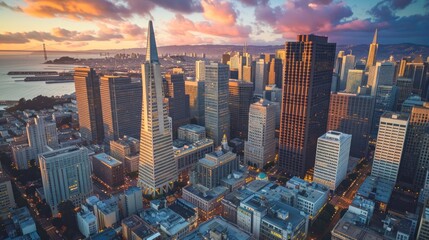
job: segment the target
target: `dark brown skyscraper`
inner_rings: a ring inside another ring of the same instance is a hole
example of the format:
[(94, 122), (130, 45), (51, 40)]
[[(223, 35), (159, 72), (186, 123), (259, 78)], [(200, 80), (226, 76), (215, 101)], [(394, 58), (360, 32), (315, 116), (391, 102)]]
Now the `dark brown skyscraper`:
[(289, 174), (303, 177), (307, 169), (314, 167), (315, 155), (318, 137), (324, 134), (326, 129), (328, 115), (331, 85), (335, 54), (335, 43), (328, 43), (327, 37), (311, 35), (299, 35), (296, 42), (286, 42), (285, 48), (286, 54), (283, 83), (279, 147), (279, 166)]
[(83, 138), (90, 142), (99, 143), (103, 141), (104, 134), (102, 116), (102, 111), (100, 91), (100, 85), (99, 78), (94, 69), (87, 67), (76, 67), (74, 70), (74, 76), (76, 96), (79, 118), (80, 132)]
[(429, 166), (427, 163), (427, 158), (422, 155), (424, 150), (421, 148), (426, 147), (424, 143), (428, 127), (429, 129), (429, 102), (425, 102), (423, 106), (414, 106), (411, 111), (406, 136), (402, 158), (399, 170), (398, 181), (401, 186), (414, 187), (415, 191), (424, 187), (424, 178)]
[(185, 125), (190, 123), (190, 114), (189, 99), (189, 95), (185, 94), (185, 89), (184, 74), (166, 74), (165, 76), (167, 85), (166, 98), (168, 105), (169, 116), (172, 118), (172, 124), (173, 138), (177, 138), (177, 130), (180, 126)]
[(350, 155), (357, 158), (360, 158), (366, 155), (368, 147), (369, 137), (374, 109), (375, 97), (369, 96), (346, 93), (332, 93), (330, 99), (330, 103), (327, 128), (326, 129), (327, 131), (334, 130), (353, 135), (351, 144)]
[(249, 114), (249, 107), (252, 102), (253, 92), (253, 84), (248, 82), (237, 80), (229, 80), (229, 100), (230, 122), (230, 129), (231, 139), (237, 137), (243, 139), (247, 139), (248, 128)]

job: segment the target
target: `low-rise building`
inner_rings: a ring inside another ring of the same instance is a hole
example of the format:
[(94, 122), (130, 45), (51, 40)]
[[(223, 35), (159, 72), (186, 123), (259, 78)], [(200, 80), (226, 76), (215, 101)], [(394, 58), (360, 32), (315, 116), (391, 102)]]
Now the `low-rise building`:
[(98, 201), (94, 206), (94, 213), (97, 219), (97, 223), (99, 230), (103, 230), (103, 229), (111, 227), (115, 224), (120, 220), (118, 202), (116, 198), (114, 197), (110, 197), (112, 198), (100, 201)]
[(252, 239), (250, 234), (239, 229), (238, 227), (222, 218), (222, 217), (217, 216), (199, 225), (199, 227), (184, 237), (183, 240), (190, 240), (213, 239), (233, 239), (248, 240)]
[(141, 188), (134, 186), (132, 186), (125, 190), (124, 193), (119, 196), (120, 206), (122, 214), (123, 217), (127, 217), (133, 214), (136, 214), (138, 210), (144, 209), (143, 208), (143, 197), (142, 195), (143, 193)]
[(35, 148), (31, 147), (27, 144), (23, 144), (19, 145), (13, 145), (12, 148), (12, 153), (13, 159), (15, 166), (18, 170), (23, 170), (28, 169), (30, 161), (31, 160), (36, 160), (37, 156)]
[(359, 217), (357, 218), (359, 222), (365, 225), (368, 225), (372, 217), (374, 210), (375, 206), (374, 202), (368, 199), (366, 199), (358, 195), (353, 199), (353, 200), (351, 205), (349, 206), (348, 211), (357, 215)]
[(222, 213), (222, 208), (221, 201), (228, 192), (228, 188), (221, 186), (216, 187), (212, 189), (208, 189), (208, 188), (202, 185), (198, 184), (190, 185), (182, 189), (182, 198), (189, 202), (198, 207), (198, 211), (199, 217), (202, 221), (209, 219)]
[(372, 176), (368, 176), (364, 181), (358, 190), (356, 194), (364, 198), (369, 199), (375, 201), (376, 205), (376, 209), (378, 209), (382, 211), (386, 211), (394, 186), (392, 183), (382, 178)]
[(205, 139), (206, 137), (206, 132), (205, 127), (199, 125), (193, 124), (189, 124), (181, 126), (178, 129), (178, 138), (182, 140), (185, 140), (189, 142), (194, 142)]
[[(152, 230), (144, 221), (143, 219), (136, 215), (132, 215), (122, 220), (121, 224), (122, 228), (122, 235), (123, 239), (128, 240), (136, 239), (135, 236), (138, 239), (150, 240), (160, 239), (160, 233)], [(135, 235), (134, 237), (132, 236)]]
[(92, 157), (93, 161), (92, 160), (93, 166), (93, 172), (95, 176), (109, 187), (112, 188), (116, 188), (124, 184), (124, 171), (122, 162), (110, 156), (105, 153), (100, 153)]
[(196, 228), (198, 223), (198, 209), (196, 206), (189, 202), (181, 198), (178, 198), (174, 203), (168, 206), (168, 208), (172, 210), (176, 213), (178, 214), (186, 220), (189, 224), (190, 231)]
[(88, 238), (88, 237), (97, 233), (98, 231), (97, 220), (95, 216), (92, 211), (89, 210), (87, 206), (83, 205), (82, 205), (80, 211), (76, 214), (78, 227), (80, 231), (84, 236)]
[(383, 240), (384, 238), (380, 235), (374, 231), (368, 228), (360, 223), (360, 216), (349, 211), (347, 211), (341, 219), (340, 219), (331, 232), (331, 240), (355, 240), (359, 239), (372, 240)]
[(152, 208), (145, 210), (140, 213), (140, 217), (146, 222), (153, 227), (157, 228), (160, 233), (162, 239), (180, 239), (184, 236), (189, 232), (189, 223), (185, 219), (175, 212), (169, 208), (163, 208), (159, 210)]

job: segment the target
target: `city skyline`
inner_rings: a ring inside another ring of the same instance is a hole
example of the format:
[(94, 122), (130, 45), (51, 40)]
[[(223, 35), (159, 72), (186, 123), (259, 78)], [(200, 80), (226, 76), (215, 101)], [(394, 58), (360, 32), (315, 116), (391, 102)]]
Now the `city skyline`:
[(144, 47), (144, 42), (146, 29), (145, 22), (152, 19), (158, 27), (157, 34), (159, 41), (159, 46), (193, 44), (232, 44), (239, 45), (246, 42), (250, 45), (265, 45), (282, 44), (287, 41), (293, 40), (296, 35), (312, 33), (325, 36), (340, 44), (368, 44), (376, 27), (381, 32), (379, 40), (380, 44), (388, 44), (409, 42), (419, 44), (427, 44), (428, 32), (423, 30), (428, 27), (429, 17), (429, 3), (423, 0), (385, 1), (373, 2), (369, 0), (327, 1), (317, 0), (313, 1), (245, 0), (230, 1), (214, 0), (190, 1), (156, 1), (146, 0), (142, 1), (126, 0), (118, 3), (107, 0), (101, 0), (86, 2), (79, 0), (71, 0), (66, 2), (27, 0), (11, 1), (0, 1), (0, 21), (8, 23), (0, 26), (0, 50), (39, 50), (43, 41), (52, 50), (69, 50), (114, 49)]

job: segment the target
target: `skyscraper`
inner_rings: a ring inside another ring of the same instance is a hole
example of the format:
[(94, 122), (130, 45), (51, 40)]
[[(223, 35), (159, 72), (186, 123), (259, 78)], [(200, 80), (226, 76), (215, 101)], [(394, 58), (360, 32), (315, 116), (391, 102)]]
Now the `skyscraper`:
[(419, 160), (422, 150), (426, 129), (429, 128), (429, 102), (425, 102), (423, 106), (416, 106), (412, 107), (410, 115), (409, 123), (404, 148), (404, 153), (402, 157), (401, 164), (399, 171), (398, 181), (408, 187), (413, 187), (417, 190), (422, 188), (423, 186), (421, 181), (417, 181), (416, 177), (417, 171), (420, 171), (419, 175), (424, 175), (421, 173), (425, 170), (418, 168), (419, 164)]
[(346, 134), (340, 132), (334, 131), (328, 131), (318, 139), (315, 164), (313, 181), (324, 185), (329, 187), (333, 192), (345, 178), (347, 174), (347, 170), (352, 137), (352, 135)]
[(204, 118), (205, 114), (205, 81), (200, 80), (200, 81), (185, 80), (185, 93), (190, 96), (189, 97), (190, 116), (191, 120), (195, 119), (198, 124), (202, 126), (204, 126), (205, 122)]
[(366, 69), (369, 69), (369, 67), (374, 66), (376, 62), (376, 58), (378, 47), (377, 39), (378, 35), (378, 29), (376, 29), (374, 35), (372, 43), (370, 44), (367, 61), (366, 65)]
[(377, 135), (377, 131), (379, 126), (380, 120), (381, 115), (386, 111), (393, 111), (395, 106), (397, 93), (397, 86), (392, 86), (382, 85), (377, 88), (375, 104), (371, 134), (373, 135)]
[(352, 136), (351, 145), (353, 146), (350, 151), (350, 155), (354, 157), (359, 158), (366, 156), (368, 148), (369, 139), (370, 135), (375, 101), (375, 97), (355, 94), (343, 93), (332, 93), (331, 95), (327, 127), (326, 131), (333, 130), (353, 135)]
[(351, 54), (349, 54), (344, 56), (343, 56), (342, 60), (340, 76), (340, 85), (339, 90), (345, 90), (346, 88), (349, 70), (354, 69), (355, 63), (355, 56)]
[(229, 80), (228, 75), (229, 69), (227, 65), (216, 63), (211, 63), (210, 65), (206, 65), (205, 95), (205, 125), (207, 132), (207, 137), (213, 139), (215, 146), (219, 146), (221, 142), (223, 135), (226, 134), (229, 140), (230, 131), (230, 127), (229, 98)]
[(266, 85), (267, 85), (267, 77), (268, 79), (267, 73), (268, 73), (267, 69), (267, 65), (264, 60), (265, 59), (259, 59), (256, 63), (255, 69), (254, 80), (255, 91), (254, 92), (255, 95), (262, 95)]
[(147, 44), (146, 60), (142, 67), (142, 113), (140, 145), (139, 174), (139, 185), (143, 187), (144, 192), (153, 196), (159, 194), (165, 194), (172, 186), (173, 182), (177, 180), (177, 167), (174, 160), (171, 132), (168, 120), (168, 114), (167, 107), (163, 100), (162, 78), (161, 74), (152, 21), (149, 21), (148, 27)]
[(283, 74), (282, 71), (283, 71), (283, 67), (282, 60), (278, 58), (273, 58), (269, 64), (268, 79), (268, 84), (271, 85), (276, 84), (280, 89), (282, 85)]
[(124, 135), (138, 139), (141, 136), (137, 130), (141, 124), (141, 106), (142, 92), (141, 83), (137, 82), (132, 82), (129, 77), (111, 76), (104, 76), (100, 78), (100, 89), (102, 104), (104, 135), (104, 141), (107, 143), (112, 140), (116, 140), (125, 136)]
[(367, 85), (371, 86), (371, 93), (374, 97), (377, 91), (378, 87), (383, 85), (386, 86), (392, 86), (394, 82), (395, 71), (395, 65), (391, 62), (378, 62), (373, 66), (369, 67), (368, 81)]
[(177, 138), (177, 129), (181, 126), (190, 123), (190, 105), (189, 107), (190, 100), (190, 96), (185, 93), (185, 89), (184, 74), (166, 74), (165, 77), (167, 85), (167, 90), (168, 90), (165, 94), (165, 100), (167, 101), (168, 111), (169, 116), (172, 118), (172, 126), (173, 138)]
[(201, 60), (197, 60), (195, 63), (195, 80), (198, 81), (204, 81), (205, 77), (205, 61)]
[(275, 127), (276, 107), (268, 100), (262, 99), (258, 102), (250, 105), (249, 116), (249, 128), (248, 139), (245, 143), (244, 152), (244, 163), (261, 169), (267, 163), (274, 160), (275, 156), (276, 141), (275, 138)]
[(84, 147), (71, 146), (57, 150), (43, 153), (39, 155), (39, 161), (44, 192), (47, 204), (49, 204), (54, 215), (59, 211), (57, 207), (60, 202), (67, 200), (71, 200), (75, 206), (79, 206), (92, 192), (91, 170), (91, 166), (88, 155), (88, 149)]
[(404, 71), (404, 77), (411, 78), (413, 83), (413, 93), (422, 96), (423, 99), (428, 100), (429, 100), (429, 78), (427, 77), (427, 73), (429, 68), (427, 62), (423, 62), (422, 56), (417, 56), (413, 61), (406, 63)]
[(230, 131), (231, 138), (237, 137), (242, 139), (246, 139), (248, 134), (249, 107), (252, 102), (253, 96), (253, 85), (247, 82), (238, 80), (229, 80), (229, 101), (230, 123)]
[(79, 119), (80, 132), (83, 138), (87, 141), (101, 143), (103, 140), (104, 134), (102, 116), (102, 110), (100, 92), (100, 85), (99, 78), (94, 69), (87, 67), (76, 67), (74, 70), (74, 76), (76, 96)]
[(58, 147), (58, 138), (56, 126), (55, 122), (46, 122), (42, 117), (38, 116), (35, 118), (33, 118), (33, 121), (29, 122), (26, 127), (27, 135), (29, 146), (36, 150), (36, 155), (47, 151), (46, 145), (54, 149)]
[(345, 91), (351, 93), (357, 93), (358, 88), (362, 85), (362, 83), (364, 72), (365, 71), (361, 70), (350, 69), (348, 72), (346, 86)]
[(281, 116), (279, 144), (279, 166), (289, 174), (303, 177), (307, 169), (313, 168), (318, 138), (325, 132), (328, 115), (332, 73), (335, 55), (335, 43), (328, 43), (328, 38), (314, 35), (299, 35), (296, 42), (287, 42), (285, 47), (286, 51), (286, 60), (284, 68), (283, 92)]
[(408, 114), (403, 114), (391, 112), (385, 112), (381, 117), (379, 130), (377, 138), (377, 143), (375, 151), (371, 175), (375, 177), (379, 177), (395, 185), (397, 178), (400, 164), (405, 140), (408, 124)]

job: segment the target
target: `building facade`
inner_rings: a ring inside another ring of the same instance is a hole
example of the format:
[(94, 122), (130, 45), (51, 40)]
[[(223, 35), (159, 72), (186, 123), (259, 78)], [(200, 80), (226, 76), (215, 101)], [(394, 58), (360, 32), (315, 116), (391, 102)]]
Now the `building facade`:
[(100, 143), (103, 141), (104, 133), (102, 114), (101, 98), (100, 93), (100, 81), (94, 69), (86, 67), (76, 67), (74, 70), (74, 75), (76, 98), (79, 117), (79, 122), (80, 132), (83, 138), (90, 142), (95, 142)]
[(141, 124), (141, 110), (142, 88), (140, 82), (132, 82), (129, 77), (113, 76), (104, 76), (100, 78), (100, 89), (102, 106), (104, 133), (104, 141), (107, 143), (113, 140), (117, 140), (125, 136), (133, 137), (137, 139), (141, 136), (137, 130)]
[(279, 167), (285, 170), (288, 174), (304, 177), (306, 170), (314, 167), (314, 162), (317, 143), (317, 139), (325, 132), (328, 115), (330, 94), (335, 54), (335, 43), (328, 43), (328, 38), (312, 35), (299, 35), (296, 42), (287, 42), (285, 47), (286, 49), (286, 60), (284, 69), (283, 92), (281, 115), (279, 145)]
[(223, 135), (226, 134), (229, 140), (230, 132), (230, 126), (229, 97), (229, 69), (227, 65), (212, 63), (210, 65), (206, 65), (205, 95), (205, 125), (207, 133), (207, 137), (213, 139), (215, 146), (220, 146)]
[(408, 115), (390, 112), (386, 112), (381, 116), (379, 129), (372, 168), (371, 176), (382, 178), (395, 185), (397, 178), (400, 164), (402, 156), (405, 139), (408, 126)]
[(314, 182), (322, 184), (329, 187), (333, 192), (337, 188), (342, 181), (346, 178), (349, 156), (351, 145), (352, 135), (347, 134), (335, 131), (328, 131), (327, 133), (321, 136), (318, 140), (313, 180)]
[(249, 108), (253, 98), (253, 85), (247, 82), (239, 80), (229, 80), (229, 101), (230, 123), (230, 135), (231, 139), (234, 138), (246, 139), (248, 134)]
[(142, 96), (142, 115), (140, 145), (139, 174), (139, 185), (143, 188), (145, 193), (153, 196), (166, 193), (177, 179), (177, 169), (174, 160), (171, 131), (168, 119), (167, 105), (163, 101), (163, 96), (162, 79), (160, 65), (158, 57), (152, 21), (149, 21), (147, 43), (146, 61), (142, 66), (142, 85), (143, 89)]
[(53, 151), (43, 153), (39, 155), (39, 161), (42, 177), (43, 188), (46, 201), (50, 206), (53, 214), (57, 213), (57, 207), (60, 202), (67, 200), (71, 200), (75, 206), (79, 206), (92, 192), (91, 167), (88, 155), (88, 148), (73, 146)]
[(261, 169), (268, 162), (274, 161), (276, 144), (275, 136), (276, 114), (276, 108), (270, 101), (261, 99), (260, 101), (251, 105), (249, 112), (249, 128), (248, 141), (245, 142), (244, 153), (244, 162), (247, 164)]

